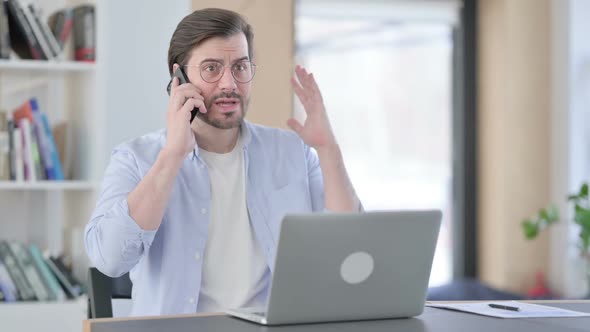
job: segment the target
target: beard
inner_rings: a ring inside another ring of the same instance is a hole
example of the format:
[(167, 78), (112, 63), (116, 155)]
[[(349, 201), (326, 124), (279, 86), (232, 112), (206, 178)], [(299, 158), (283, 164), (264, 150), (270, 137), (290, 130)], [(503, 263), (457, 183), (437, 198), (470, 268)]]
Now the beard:
[[(224, 92), (205, 100), (205, 106), (208, 111), (207, 113), (198, 112), (196, 116), (204, 122), (218, 129), (232, 129), (241, 126), (249, 105), (249, 99), (245, 100), (242, 96), (234, 92), (228, 93)], [(214, 117), (215, 115), (211, 111), (217, 99), (220, 98), (231, 98), (238, 99), (240, 106), (238, 111), (223, 114), (219, 114), (221, 118)]]

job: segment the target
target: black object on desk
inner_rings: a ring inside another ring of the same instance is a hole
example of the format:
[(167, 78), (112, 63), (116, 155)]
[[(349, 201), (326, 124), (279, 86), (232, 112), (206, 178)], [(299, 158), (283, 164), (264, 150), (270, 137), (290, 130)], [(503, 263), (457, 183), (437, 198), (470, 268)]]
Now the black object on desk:
[(492, 304), (494, 303), (490, 304), (489, 303), (489, 307), (497, 309), (500, 309), (512, 311), (520, 311), (520, 308), (512, 306), (505, 305), (499, 304)]

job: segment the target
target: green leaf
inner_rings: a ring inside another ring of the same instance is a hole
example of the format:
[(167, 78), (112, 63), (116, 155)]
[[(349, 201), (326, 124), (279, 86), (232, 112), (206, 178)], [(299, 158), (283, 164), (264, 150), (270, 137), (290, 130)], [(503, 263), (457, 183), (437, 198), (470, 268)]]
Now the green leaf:
[(588, 209), (580, 208), (576, 207), (576, 211), (574, 219), (576, 223), (583, 227), (583, 229), (588, 231), (590, 235), (590, 210)]
[(568, 201), (574, 201), (572, 202), (577, 203), (579, 199), (580, 199), (578, 195), (570, 195), (567, 197)]
[(533, 239), (537, 236), (539, 232), (539, 228), (537, 224), (533, 222), (529, 219), (525, 220), (521, 223), (525, 236), (526, 239)]
[(588, 196), (589, 188), (587, 183), (583, 183), (583, 184), (580, 189), (579, 196), (581, 198), (587, 198)]
[(547, 220), (549, 224), (551, 224), (558, 221), (559, 219), (559, 211), (557, 207), (553, 204), (551, 204), (547, 209), (547, 213), (548, 217)]
[(548, 214), (546, 209), (540, 209), (538, 213), (539, 220), (540, 219), (545, 220), (549, 219)]
[(582, 250), (585, 252), (587, 252), (589, 247), (590, 247), (590, 231), (586, 229), (583, 229), (580, 233), (580, 237), (582, 241), (582, 246), (583, 246)]

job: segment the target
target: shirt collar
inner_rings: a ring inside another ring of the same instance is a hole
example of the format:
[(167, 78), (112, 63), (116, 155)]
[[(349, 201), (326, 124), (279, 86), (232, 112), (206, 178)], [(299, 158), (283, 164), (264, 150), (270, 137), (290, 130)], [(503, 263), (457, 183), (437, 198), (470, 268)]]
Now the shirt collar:
[[(246, 149), (251, 141), (252, 137), (251, 130), (251, 123), (248, 121), (244, 120), (243, 121), (240, 127), (241, 143), (243, 148)], [(193, 150), (187, 154), (186, 159), (194, 160), (194, 159), (199, 157), (199, 147), (197, 142), (195, 142), (195, 146)]]

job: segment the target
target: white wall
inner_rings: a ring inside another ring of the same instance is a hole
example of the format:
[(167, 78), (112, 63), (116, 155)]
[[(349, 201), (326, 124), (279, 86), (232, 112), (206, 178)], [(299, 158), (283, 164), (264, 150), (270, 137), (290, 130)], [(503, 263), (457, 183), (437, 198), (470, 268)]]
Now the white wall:
[(170, 39), (174, 30), (181, 19), (191, 11), (191, 2), (187, 0), (150, 1), (132, 0), (121, 1), (104, 0), (98, 4), (98, 14), (106, 18), (97, 37), (98, 80), (100, 89), (99, 111), (104, 113), (100, 121), (104, 121), (103, 146), (98, 150), (103, 151), (103, 160), (99, 161), (98, 178), (101, 178), (102, 172), (113, 147), (121, 142), (165, 126), (165, 113), (168, 99), (165, 89), (170, 77), (167, 68), (167, 53)]

